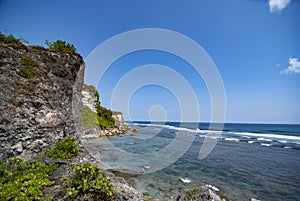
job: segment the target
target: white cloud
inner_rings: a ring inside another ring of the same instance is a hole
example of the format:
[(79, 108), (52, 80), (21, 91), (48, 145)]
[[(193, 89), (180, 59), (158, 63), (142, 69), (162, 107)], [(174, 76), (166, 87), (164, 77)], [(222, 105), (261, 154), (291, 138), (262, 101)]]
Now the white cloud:
[(293, 57), (289, 58), (289, 66), (285, 69), (279, 72), (282, 74), (295, 74), (300, 73), (300, 60), (299, 62), (298, 58), (291, 58)]
[(269, 0), (269, 2), (270, 12), (274, 12), (278, 11), (279, 12), (285, 8), (291, 1), (292, 0)]

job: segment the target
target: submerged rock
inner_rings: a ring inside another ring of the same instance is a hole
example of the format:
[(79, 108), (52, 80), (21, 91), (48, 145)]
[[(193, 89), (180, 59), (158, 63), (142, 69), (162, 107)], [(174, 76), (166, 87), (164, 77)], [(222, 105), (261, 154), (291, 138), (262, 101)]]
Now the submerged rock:
[(137, 133), (138, 133), (139, 129), (138, 131), (138, 128), (132, 128), (132, 132)]

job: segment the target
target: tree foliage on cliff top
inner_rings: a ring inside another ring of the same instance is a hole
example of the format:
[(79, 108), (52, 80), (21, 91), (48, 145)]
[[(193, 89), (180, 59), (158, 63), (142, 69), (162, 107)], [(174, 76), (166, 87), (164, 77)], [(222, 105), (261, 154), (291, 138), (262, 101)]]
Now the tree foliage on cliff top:
[(7, 36), (3, 34), (0, 31), (0, 42), (7, 44), (14, 44), (23, 45), (23, 43), (28, 43), (28, 41), (23, 38), (17, 38), (12, 35), (11, 34)]
[(96, 105), (96, 113), (92, 111), (86, 106), (83, 107), (82, 114), (82, 124), (84, 128), (100, 127), (103, 129), (113, 127), (116, 125), (116, 120), (111, 116), (114, 115), (123, 114), (120, 112), (115, 112), (108, 109), (100, 105), (99, 98), (99, 93), (97, 89), (92, 85), (87, 85), (85, 84), (86, 89), (91, 92), (97, 97), (98, 101)]
[(122, 112), (116, 111), (112, 111), (112, 115), (122, 115)]
[(45, 43), (50, 49), (58, 51), (65, 52), (77, 53), (77, 51), (73, 44), (67, 43), (66, 41), (58, 40), (54, 42), (50, 42), (47, 40), (46, 39)]
[(97, 113), (99, 117), (98, 120), (99, 124), (101, 128), (107, 128), (115, 126), (115, 120), (112, 116), (112, 111), (104, 107), (100, 106), (99, 102), (96, 106)]

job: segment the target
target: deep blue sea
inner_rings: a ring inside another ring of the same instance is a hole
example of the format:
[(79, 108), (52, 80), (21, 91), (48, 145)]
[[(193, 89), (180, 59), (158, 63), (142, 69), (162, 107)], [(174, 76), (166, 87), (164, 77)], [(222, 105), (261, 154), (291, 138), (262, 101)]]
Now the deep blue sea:
[[(214, 127), (207, 123), (187, 123), (169, 122), (165, 124), (145, 122), (128, 122), (130, 128), (138, 128), (138, 133), (131, 131), (121, 137), (100, 138), (88, 140), (84, 144), (91, 145), (94, 155), (102, 161), (104, 168), (114, 170), (127, 179), (130, 184), (138, 190), (146, 194), (154, 200), (174, 200), (181, 190), (194, 188), (198, 186), (207, 184), (217, 187), (220, 195), (231, 200), (250, 200), (254, 198), (260, 200), (300, 200), (300, 125), (258, 124), (239, 124), (227, 123), (221, 132), (214, 130), (220, 125)], [(199, 152), (205, 139), (213, 139), (217, 142), (210, 153), (203, 159), (199, 159)], [(183, 180), (189, 180), (191, 183), (184, 183)]]

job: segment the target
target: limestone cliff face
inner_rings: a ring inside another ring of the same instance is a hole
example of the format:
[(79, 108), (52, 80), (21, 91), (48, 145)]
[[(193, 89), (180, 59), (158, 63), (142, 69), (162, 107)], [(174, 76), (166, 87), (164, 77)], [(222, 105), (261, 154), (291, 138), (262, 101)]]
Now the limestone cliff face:
[(120, 113), (118, 114), (113, 114), (112, 116), (118, 124), (123, 124), (124, 123), (124, 119), (122, 114)]
[(96, 109), (96, 105), (99, 101), (99, 97), (96, 96), (95, 91), (96, 89), (88, 85), (83, 85), (82, 90), (82, 99), (83, 105), (89, 107), (91, 111), (96, 112), (97, 112)]
[[(93, 138), (101, 136), (108, 136), (119, 135), (127, 131), (128, 127), (126, 123), (124, 123), (124, 121), (122, 113), (118, 112), (113, 112), (115, 113), (111, 115), (115, 121), (115, 125), (109, 128), (108, 128), (101, 130), (99, 125), (96, 125), (92, 127), (84, 128), (83, 131), (83, 138)], [(98, 115), (96, 114), (97, 110), (96, 107), (98, 103), (100, 106), (99, 95), (99, 94), (96, 88), (90, 85), (83, 85), (82, 94), (82, 98), (83, 106), (87, 106), (91, 111), (95, 113), (95, 117), (91, 116), (90, 122), (97, 121), (96, 116)]]
[(28, 47), (20, 45), (8, 45), (0, 44), (0, 129), (0, 159), (3, 159), (14, 156), (18, 156), (25, 159), (29, 159), (37, 153), (40, 153), (43, 148), (49, 145), (53, 145), (56, 141), (61, 139), (66, 136), (72, 136), (80, 141), (82, 98), (81, 94), (84, 74), (84, 63), (80, 55), (53, 51), (40, 47)]

